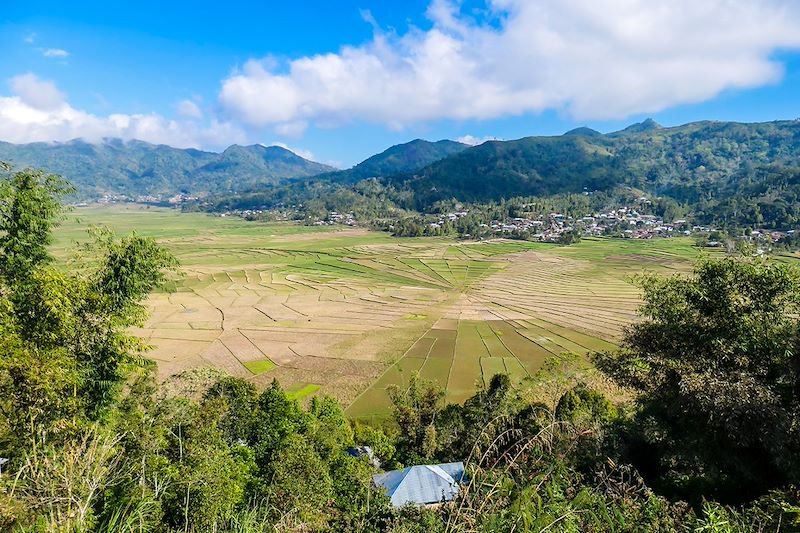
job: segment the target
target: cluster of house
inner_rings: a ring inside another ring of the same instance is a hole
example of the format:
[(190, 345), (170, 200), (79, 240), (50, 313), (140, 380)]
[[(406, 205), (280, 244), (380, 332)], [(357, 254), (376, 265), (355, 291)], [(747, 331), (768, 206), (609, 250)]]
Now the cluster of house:
[(330, 211), (324, 219), (315, 221), (313, 225), (341, 225), (356, 226), (357, 223), (353, 213), (340, 213), (336, 211)]
[[(517, 217), (504, 220), (494, 220), (489, 224), (479, 224), (483, 230), (498, 236), (511, 233), (526, 234), (531, 238), (542, 241), (558, 241), (563, 233), (574, 231), (586, 236), (618, 235), (629, 238), (648, 239), (655, 237), (668, 237), (682, 235), (690, 235), (695, 232), (710, 231), (710, 228), (689, 225), (686, 220), (677, 220), (668, 223), (658, 216), (640, 213), (633, 207), (621, 207), (616, 209), (611, 209), (578, 218), (555, 212), (534, 218)], [(447, 222), (453, 222), (467, 215), (469, 211), (458, 211), (439, 215), (438, 220), (429, 224), (433, 228), (439, 228)]]
[(164, 206), (179, 206), (184, 203), (193, 201), (199, 198), (197, 197), (181, 193), (169, 197), (158, 195), (148, 195), (130, 196), (122, 194), (103, 194), (95, 202), (102, 204), (127, 203), (134, 203), (155, 205)]
[(795, 230), (782, 231), (763, 229), (758, 229), (751, 231), (749, 235), (745, 236), (745, 239), (753, 242), (771, 244), (794, 236), (796, 232)]
[[(459, 493), (462, 484), (466, 482), (465, 469), (463, 462), (454, 462), (428, 465), (418, 465), (373, 475), (372, 480), (375, 487), (382, 489), (390, 499), (391, 504), (395, 507), (402, 507), (406, 505), (433, 506), (452, 501)], [(346, 450), (352, 456), (365, 458), (376, 468), (380, 468), (380, 463), (368, 446), (360, 446)]]
[(439, 215), (438, 221), (430, 223), (429, 225), (434, 228), (439, 228), (447, 222), (454, 222), (463, 217), (468, 215), (468, 210), (463, 210)]

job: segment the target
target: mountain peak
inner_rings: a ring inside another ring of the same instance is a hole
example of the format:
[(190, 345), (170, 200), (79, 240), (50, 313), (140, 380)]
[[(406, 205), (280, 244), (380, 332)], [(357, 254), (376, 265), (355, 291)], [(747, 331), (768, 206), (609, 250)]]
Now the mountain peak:
[(580, 127), (567, 131), (563, 136), (579, 136), (596, 137), (603, 135), (598, 131), (588, 127)]
[(256, 145), (244, 146), (233, 144), (220, 153), (158, 145), (143, 141), (108, 138), (94, 143), (79, 139), (63, 143), (38, 143), (20, 144), (0, 143), (0, 160), (7, 160), (20, 167), (30, 166), (41, 167), (65, 177), (77, 187), (79, 197), (96, 198), (108, 193), (133, 197), (145, 195), (152, 196), (171, 196), (177, 192), (190, 191), (201, 194), (237, 191), (272, 185), (335, 170), (330, 166), (308, 160), (283, 147)]
[(622, 132), (630, 133), (634, 133), (647, 132), (663, 128), (661, 125), (651, 118), (647, 118), (647, 119), (639, 123), (635, 123), (623, 129)]

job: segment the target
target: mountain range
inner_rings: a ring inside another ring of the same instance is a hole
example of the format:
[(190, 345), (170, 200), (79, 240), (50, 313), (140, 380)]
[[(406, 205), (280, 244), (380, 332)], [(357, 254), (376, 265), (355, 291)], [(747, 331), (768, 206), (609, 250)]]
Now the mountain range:
[(99, 143), (91, 143), (80, 140), (58, 143), (13, 144), (0, 142), (0, 160), (8, 162), (17, 167), (39, 167), (61, 175), (71, 181), (81, 198), (96, 198), (104, 195), (147, 196), (170, 196), (175, 194), (230, 193), (270, 185), (274, 185), (293, 179), (334, 171), (333, 167), (305, 159), (282, 147), (257, 145), (245, 146), (233, 145), (220, 153), (158, 145), (135, 140), (107, 139)]
[[(609, 190), (623, 185), (692, 203), (765, 175), (764, 166), (800, 167), (800, 119), (751, 124), (707, 121), (666, 128), (649, 119), (616, 132), (604, 134), (588, 128), (578, 128), (558, 136), (537, 136), (507, 141), (489, 141), (475, 147), (448, 140), (431, 142), (419, 139), (387, 149), (344, 171), (304, 159), (288, 150), (275, 146), (231, 146), (220, 154), (133, 141), (108, 140), (97, 145), (75, 140), (67, 143), (0, 144), (0, 159), (16, 165), (42, 167), (70, 178), (85, 198), (105, 194), (124, 194), (130, 196), (175, 194), (212, 195), (218, 199), (230, 194), (249, 193), (263, 202), (266, 196), (281, 201), (309, 198), (334, 188), (350, 188), (367, 178), (377, 178), (382, 185), (404, 192), (413, 199), (413, 207), (423, 210), (440, 200), (483, 201), (522, 196), (543, 196), (561, 193)], [(259, 191), (287, 191), (261, 195)]]
[(314, 179), (323, 179), (343, 184), (351, 184), (363, 179), (401, 175), (415, 172), (431, 164), (468, 149), (469, 145), (450, 140), (443, 140), (432, 142), (420, 139), (416, 139), (406, 143), (395, 145), (380, 153), (372, 156), (349, 169), (324, 174), (314, 177)]
[(657, 195), (666, 195), (681, 201), (695, 201), (751, 173), (754, 168), (766, 165), (800, 166), (800, 120), (748, 124), (706, 121), (665, 128), (650, 119), (614, 133), (603, 134), (587, 128), (577, 129), (560, 136), (532, 137), (509, 141), (490, 141), (450, 156), (409, 174), (395, 176), (392, 183), (414, 191), (417, 205), (424, 206), (439, 200), (454, 198), (465, 201), (497, 200), (514, 196), (544, 196), (560, 193), (605, 190), (620, 186), (635, 187)]

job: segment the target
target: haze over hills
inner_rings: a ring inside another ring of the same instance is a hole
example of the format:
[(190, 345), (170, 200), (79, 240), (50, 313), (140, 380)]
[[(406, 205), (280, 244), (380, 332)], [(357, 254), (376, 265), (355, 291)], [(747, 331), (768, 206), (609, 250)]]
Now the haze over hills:
[(246, 146), (232, 145), (221, 153), (150, 144), (142, 141), (122, 141), (118, 139), (108, 139), (100, 143), (91, 143), (81, 140), (59, 143), (35, 143), (18, 145), (0, 142), (0, 159), (19, 167), (40, 167), (62, 175), (73, 183), (78, 190), (78, 197), (93, 198), (108, 194), (134, 197), (147, 195), (168, 196), (178, 193), (199, 194), (210, 192), (232, 192), (267, 185), (275, 185), (283, 181), (331, 171), (333, 167), (305, 159), (282, 147), (256, 145)]

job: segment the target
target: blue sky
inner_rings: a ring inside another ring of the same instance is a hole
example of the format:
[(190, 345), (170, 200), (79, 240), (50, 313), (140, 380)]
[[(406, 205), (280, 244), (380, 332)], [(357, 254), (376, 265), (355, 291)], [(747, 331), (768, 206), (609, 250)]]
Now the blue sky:
[(259, 2), (73, 2), (5, 0), (0, 21), (0, 140), (19, 142), (115, 136), (218, 150), (232, 143), (279, 143), (319, 160), (347, 167), (391, 145), (417, 138), (479, 140), (555, 134), (583, 125), (609, 132), (649, 116), (668, 126), (701, 119), (757, 121), (800, 118), (800, 7), (793, 0), (671, 0), (505, 0), (452, 2), (448, 0)]

